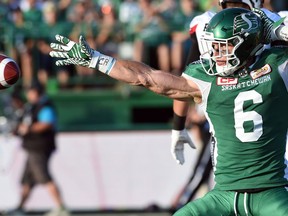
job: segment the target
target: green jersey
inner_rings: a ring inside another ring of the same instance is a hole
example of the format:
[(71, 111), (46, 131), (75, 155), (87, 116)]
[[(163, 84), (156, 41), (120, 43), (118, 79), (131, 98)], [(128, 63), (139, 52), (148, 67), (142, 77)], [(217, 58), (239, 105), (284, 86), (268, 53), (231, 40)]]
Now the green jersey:
[(266, 50), (249, 70), (246, 76), (228, 77), (210, 76), (205, 73), (200, 63), (192, 63), (187, 67), (183, 76), (194, 81), (198, 86), (202, 94), (202, 102), (200, 105), (205, 110), (207, 118), (210, 124), (210, 129), (212, 134), (215, 138), (215, 147), (213, 153), (215, 181), (216, 183), (215, 188), (222, 190), (235, 190), (265, 188), (287, 185), (288, 183), (285, 177), (285, 153), (287, 132), (288, 118), (287, 112), (288, 110), (288, 49), (283, 48), (273, 48)]

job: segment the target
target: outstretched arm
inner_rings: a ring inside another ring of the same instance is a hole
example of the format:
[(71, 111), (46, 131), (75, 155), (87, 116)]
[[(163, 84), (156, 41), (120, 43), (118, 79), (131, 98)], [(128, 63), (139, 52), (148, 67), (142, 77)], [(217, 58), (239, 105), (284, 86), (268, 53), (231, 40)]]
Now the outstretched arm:
[(143, 86), (158, 94), (159, 94), (175, 99), (185, 100), (189, 100), (199, 94), (197, 85), (192, 82), (181, 77), (176, 76), (169, 73), (158, 70), (155, 70), (149, 66), (139, 62), (123, 60), (117, 60), (109, 75), (115, 79), (125, 82), (131, 85)]
[[(60, 43), (53, 43), (49, 46), (54, 50), (50, 52), (50, 56), (62, 58), (56, 61), (56, 66), (73, 64), (96, 69), (98, 71), (106, 74), (117, 80), (133, 85), (142, 86), (158, 94), (166, 96), (173, 99), (184, 100), (191, 100), (195, 97), (198, 101), (201, 97), (201, 93), (197, 85), (191, 80), (176, 76), (169, 73), (154, 69), (147, 65), (140, 62), (124, 60), (117, 60), (109, 56), (104, 55), (90, 48), (90, 47), (81, 35), (79, 39), (79, 44), (72, 41), (67, 38), (60, 35), (56, 35), (56, 40)], [(193, 148), (195, 148), (186, 130), (172, 132), (172, 141), (171, 152), (173, 157), (178, 163), (183, 164), (184, 160), (183, 144), (188, 143)]]
[(61, 35), (56, 35), (55, 38), (60, 43), (53, 43), (49, 46), (54, 50), (50, 52), (50, 56), (60, 58), (56, 63), (57, 66), (74, 64), (95, 69), (98, 71), (106, 74), (117, 80), (133, 85), (142, 86), (158, 94), (169, 97), (173, 99), (186, 100), (191, 100), (195, 97), (200, 97), (200, 92), (197, 85), (193, 81), (185, 79), (186, 78), (176, 76), (169, 73), (154, 69), (149, 66), (139, 62), (127, 60), (117, 60), (109, 56), (104, 55), (91, 48), (90, 47), (82, 36), (80, 36), (78, 44)]

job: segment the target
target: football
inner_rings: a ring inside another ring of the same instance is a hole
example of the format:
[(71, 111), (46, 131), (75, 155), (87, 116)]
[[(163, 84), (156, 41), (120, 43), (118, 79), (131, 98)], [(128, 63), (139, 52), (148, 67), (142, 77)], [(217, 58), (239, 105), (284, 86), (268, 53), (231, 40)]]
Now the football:
[(20, 77), (21, 72), (20, 71), (18, 64), (11, 58), (3, 54), (0, 54), (0, 89), (4, 89), (8, 88), (16, 83)]

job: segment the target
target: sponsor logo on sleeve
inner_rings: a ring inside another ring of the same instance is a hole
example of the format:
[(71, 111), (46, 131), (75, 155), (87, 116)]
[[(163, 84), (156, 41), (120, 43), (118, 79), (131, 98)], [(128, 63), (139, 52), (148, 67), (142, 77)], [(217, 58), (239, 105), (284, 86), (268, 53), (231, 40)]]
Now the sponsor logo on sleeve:
[(271, 68), (272, 67), (268, 64), (267, 64), (262, 67), (262, 68), (251, 71), (251, 73), (250, 74), (253, 80), (262, 76), (268, 74), (272, 71)]

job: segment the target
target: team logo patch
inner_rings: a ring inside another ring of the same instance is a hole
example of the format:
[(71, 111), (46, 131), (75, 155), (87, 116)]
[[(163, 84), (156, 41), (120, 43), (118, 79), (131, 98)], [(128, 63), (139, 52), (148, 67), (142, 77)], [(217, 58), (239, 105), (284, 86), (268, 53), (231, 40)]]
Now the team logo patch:
[(226, 85), (234, 85), (238, 84), (238, 78), (226, 77), (217, 77), (217, 85), (221, 86)]
[(255, 70), (251, 71), (250, 76), (251, 74), (252, 79), (255, 79), (267, 74), (271, 72), (272, 70), (271, 71), (271, 66), (268, 64), (264, 65), (262, 68)]

